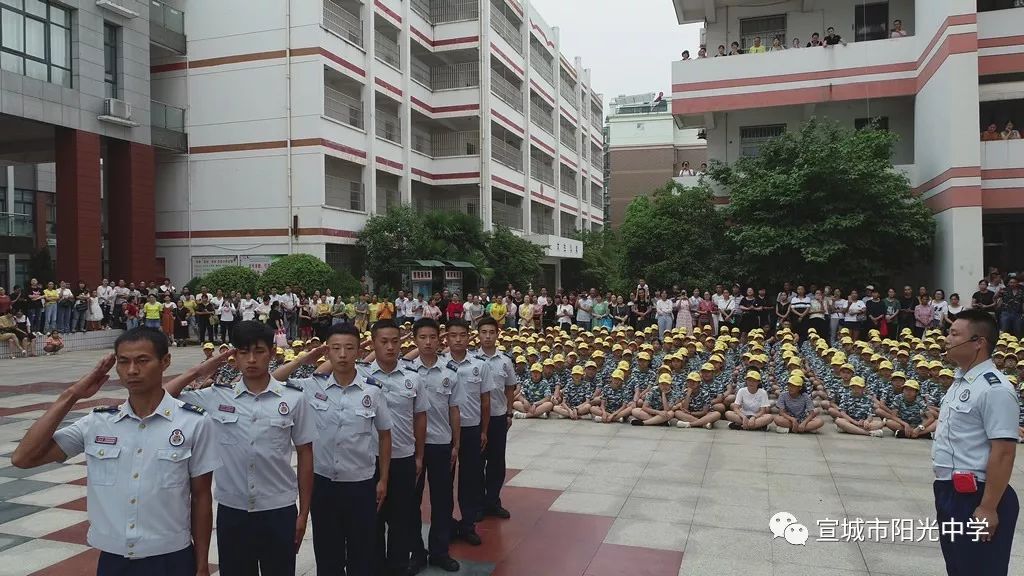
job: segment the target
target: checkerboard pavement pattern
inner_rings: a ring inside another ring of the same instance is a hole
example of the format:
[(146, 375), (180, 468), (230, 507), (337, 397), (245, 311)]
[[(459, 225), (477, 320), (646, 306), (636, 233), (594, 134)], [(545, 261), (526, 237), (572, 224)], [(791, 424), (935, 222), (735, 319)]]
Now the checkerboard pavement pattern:
[[(818, 519), (932, 518), (930, 441), (860, 438), (839, 434), (829, 425), (817, 436), (731, 431), (721, 424), (713, 431), (552, 420), (516, 420), (510, 432), (507, 479), (502, 502), (512, 513), (512, 520), (487, 519), (477, 526), (483, 546), (452, 545), (452, 555), (462, 562), (461, 574), (614, 576), (625, 573), (644, 576), (721, 575), (741, 574), (745, 576), (832, 574), (840, 576), (941, 574), (945, 571), (936, 542), (816, 542)], [(94, 574), (98, 552), (86, 546), (86, 469), (83, 456), (28, 471), (11, 467), (9, 458), (21, 436), (65, 385), (93, 365), (102, 352), (74, 352), (63, 356), (2, 362), (0, 389), (0, 576), (50, 575), (71, 576)], [(791, 512), (813, 535), (804, 547), (771, 538), (768, 519), (777, 511)], [(68, 424), (95, 406), (120, 403), (126, 394), (113, 382), (68, 415)], [(1010, 574), (1024, 574), (1024, 522), (1018, 522)], [(298, 557), (298, 574), (315, 575), (311, 541), (306, 541)], [(200, 353), (196, 350), (175, 351), (170, 374), (198, 361)], [(1020, 454), (1011, 483), (1024, 488), (1024, 454)], [(216, 537), (210, 557), (216, 571)], [(429, 506), (423, 505), (424, 520), (429, 520)], [(444, 574), (432, 568), (423, 574)]]

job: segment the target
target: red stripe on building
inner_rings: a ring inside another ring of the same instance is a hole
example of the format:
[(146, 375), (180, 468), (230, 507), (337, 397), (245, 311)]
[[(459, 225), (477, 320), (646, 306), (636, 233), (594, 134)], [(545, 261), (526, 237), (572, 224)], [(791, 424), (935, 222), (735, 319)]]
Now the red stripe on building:
[(578, 165), (567, 157), (563, 155), (561, 155), (561, 160), (567, 163), (573, 167), (574, 169), (578, 169)]
[(560, 203), (561, 208), (566, 208), (574, 212), (579, 213), (579, 209), (577, 207), (569, 205), (564, 203)]
[(943, 191), (925, 200), (924, 203), (936, 214), (953, 208), (982, 206), (983, 202), (982, 191), (980, 186), (954, 186)]
[(1024, 35), (1018, 35), (1016, 36), (1012, 36), (1004, 37), (979, 39), (978, 44), (978, 48), (989, 48), (1011, 46), (1019, 46), (1024, 45)]
[(994, 188), (982, 189), (982, 205), (985, 210), (1018, 210), (1024, 207), (1024, 187), (1009, 187), (1005, 188)]
[(375, 83), (380, 86), (393, 93), (399, 96), (402, 96), (402, 91), (398, 88), (387, 82), (378, 77), (375, 77)]
[(514, 122), (503, 115), (496, 111), (492, 110), (492, 115), (502, 121), (507, 125), (522, 134), (524, 133), (523, 128), (518, 125)]
[(1014, 53), (1012, 54), (990, 55), (980, 56), (978, 65), (979, 75), (984, 76), (1013, 73), (1024, 71), (1024, 53)]
[(416, 175), (434, 180), (445, 180), (464, 179), (479, 178), (480, 172), (449, 173), (441, 174), (433, 174), (417, 168), (412, 168), (411, 172)]
[(530, 23), (532, 29), (538, 33), (538, 34), (544, 41), (549, 47), (554, 48), (555, 46), (553, 42), (548, 39), (544, 31), (536, 24), (531, 20)]
[(374, 5), (387, 15), (399, 23), (403, 22), (401, 16), (393, 11), (385, 5), (379, 0), (375, 0)]
[(541, 87), (531, 78), (530, 83), (531, 87), (541, 94), (541, 95), (553, 108), (555, 104), (553, 98)]
[(362, 68), (323, 48), (319, 48), (320, 55), (354, 72), (360, 76), (365, 77), (365, 72)]
[(492, 176), (492, 181), (499, 184), (513, 189), (522, 192), (526, 191), (523, 186), (497, 176)]
[(953, 167), (948, 169), (924, 183), (914, 188), (912, 192), (916, 196), (920, 196), (952, 179), (957, 178), (979, 177), (981, 174), (980, 166)]
[(981, 178), (984, 180), (1010, 179), (1015, 178), (1024, 178), (1024, 169), (1020, 168), (1010, 168), (1006, 169), (993, 169), (981, 170)]
[(536, 144), (543, 149), (549, 152), (552, 156), (556, 155), (555, 149), (551, 147), (537, 138), (531, 134), (531, 141)]
[(494, 52), (496, 52), (501, 58), (507, 64), (515, 71), (521, 76), (524, 74), (524, 69), (520, 67), (508, 56), (498, 47), (492, 42), (490, 45)]
[(403, 170), (403, 164), (380, 156), (376, 156), (376, 163), (393, 168), (399, 170)]
[(561, 112), (569, 118), (574, 124), (578, 124), (576, 117), (563, 107), (559, 107), (561, 111)]

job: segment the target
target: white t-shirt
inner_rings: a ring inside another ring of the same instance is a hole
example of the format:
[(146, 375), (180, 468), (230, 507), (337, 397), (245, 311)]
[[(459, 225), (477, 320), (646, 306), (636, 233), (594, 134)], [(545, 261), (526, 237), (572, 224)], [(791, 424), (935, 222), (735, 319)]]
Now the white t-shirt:
[(762, 408), (770, 406), (770, 401), (766, 390), (760, 388), (752, 394), (745, 385), (737, 391), (736, 397), (734, 402), (739, 405), (742, 413), (747, 416), (751, 416), (758, 413)]
[(572, 321), (573, 307), (569, 304), (560, 304), (557, 309), (558, 323), (571, 323)]
[(845, 312), (848, 306), (848, 300), (841, 298), (839, 299), (833, 300), (831, 307), (833, 311), (830, 317), (837, 319), (843, 319), (845, 315)]
[(933, 313), (933, 320), (937, 321), (941, 321), (945, 314), (948, 308), (948, 302), (944, 300), (939, 302), (932, 300), (930, 303)]
[(589, 322), (593, 319), (590, 310), (593, 305), (593, 300), (588, 297), (582, 298), (577, 301), (577, 307), (576, 316), (578, 321), (583, 322)]
[(257, 305), (255, 300), (251, 299), (242, 299), (239, 304), (239, 309), (243, 321), (247, 321), (254, 320)]
[(845, 321), (854, 322), (861, 320), (866, 310), (866, 304), (861, 300), (857, 300), (857, 301), (850, 303), (846, 311), (844, 318)]

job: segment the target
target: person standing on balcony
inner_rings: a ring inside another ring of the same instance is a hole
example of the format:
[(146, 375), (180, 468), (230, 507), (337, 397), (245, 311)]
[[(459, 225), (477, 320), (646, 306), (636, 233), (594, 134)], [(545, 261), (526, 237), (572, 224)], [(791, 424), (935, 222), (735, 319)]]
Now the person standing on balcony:
[(678, 174), (679, 177), (691, 176), (695, 176), (696, 174), (690, 167), (689, 161), (683, 161), (682, 166)]
[(735, 41), (730, 44), (730, 50), (728, 55), (742, 55), (744, 52), (740, 48), (738, 42)]
[(1021, 139), (1019, 131), (1015, 129), (1012, 121), (1008, 121), (1005, 126), (1005, 129), (1001, 133), (1001, 138), (1004, 140)]
[(833, 46), (839, 44), (846, 46), (846, 42), (842, 40), (841, 36), (835, 33), (834, 27), (829, 26), (826, 31), (826, 35), (824, 39), (824, 46), (826, 47)]
[(993, 122), (988, 125), (988, 128), (981, 133), (981, 141), (997, 141), (1002, 139), (996, 123)]
[(690, 52), (688, 50), (684, 50), (681, 54), (681, 58), (684, 62), (685, 61), (691, 60)]
[(766, 47), (762, 44), (760, 36), (756, 36), (753, 41), (753, 46), (746, 51), (750, 54), (762, 54), (767, 51)]
[(794, 37), (792, 43), (792, 48), (794, 49), (798, 49), (802, 48), (802, 45), (800, 40), (798, 37)]
[(819, 47), (823, 45), (820, 39), (820, 34), (816, 32), (812, 34), (811, 39), (807, 44), (806, 47)]
[(784, 45), (780, 36), (776, 36), (773, 40), (771, 45), (767, 50), (773, 52), (778, 51), (783, 51), (787, 48)]
[(900, 38), (908, 36), (908, 32), (902, 27), (902, 20), (896, 19), (893, 23), (893, 27), (890, 33), (890, 38)]
[(718, 51), (715, 56), (716, 57), (721, 57), (728, 56), (727, 51), (726, 53), (725, 45), (719, 45), (718, 47)]

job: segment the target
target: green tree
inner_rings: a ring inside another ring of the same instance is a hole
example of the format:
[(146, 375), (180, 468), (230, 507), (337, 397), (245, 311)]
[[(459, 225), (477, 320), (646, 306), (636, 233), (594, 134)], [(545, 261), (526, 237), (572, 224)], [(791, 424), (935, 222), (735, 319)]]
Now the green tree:
[(310, 254), (292, 254), (274, 260), (264, 273), (258, 278), (257, 287), (269, 292), (270, 288), (276, 288), (280, 291), (286, 286), (291, 286), (297, 291), (301, 288), (310, 293), (316, 290), (322, 291), (326, 288), (331, 288), (333, 292), (342, 288), (337, 284), (338, 274), (329, 264)]
[(508, 284), (523, 288), (535, 279), (541, 272), (541, 261), (545, 254), (541, 247), (525, 239), (514, 234), (507, 228), (503, 226), (497, 226), (487, 240), (486, 248), (487, 266), (493, 273), (489, 280), (489, 288), (502, 294)]
[(713, 202), (711, 192), (703, 187), (684, 187), (672, 182), (648, 196), (639, 196), (631, 202), (618, 233), (621, 244), (621, 268), (627, 289), (633, 286), (636, 279), (642, 277), (654, 288), (669, 287), (678, 283), (681, 287), (713, 285), (729, 275), (727, 263), (730, 246), (725, 233), (725, 220)]
[(365, 250), (367, 273), (380, 286), (399, 286), (403, 262), (415, 258), (423, 243), (430, 238), (421, 215), (410, 206), (404, 205), (389, 209), (386, 214), (378, 214), (371, 217), (359, 233), (357, 243)]
[(563, 284), (578, 289), (595, 288), (602, 291), (612, 291), (616, 293), (625, 293), (630, 285), (623, 274), (624, 266), (621, 241), (615, 230), (606, 228), (598, 232), (582, 231), (576, 234), (576, 238), (583, 243), (583, 254), (581, 259), (562, 261)]
[[(52, 281), (56, 281), (53, 261), (51, 257), (49, 248), (44, 247), (32, 255), (29, 261), (29, 273), (31, 278), (35, 278), (44, 285), (48, 282)], [(66, 280), (73, 281), (71, 278)]]
[(260, 276), (250, 268), (245, 266), (226, 266), (212, 271), (205, 276), (199, 284), (207, 286), (209, 290), (214, 291), (220, 289), (227, 293), (237, 291), (243, 294), (247, 292), (255, 292)]
[(811, 119), (798, 132), (787, 134), (762, 147), (758, 157), (741, 158), (729, 166), (714, 163), (708, 174), (730, 194), (730, 203), (725, 213), (729, 221), (728, 235), (737, 247), (733, 256), (736, 266), (744, 276), (775, 284), (788, 280), (829, 281), (842, 285), (861, 285), (865, 280), (881, 281), (904, 268), (929, 259), (935, 227), (931, 212), (913, 193), (906, 176), (894, 170), (891, 160), (897, 136), (891, 132), (871, 129), (854, 131), (833, 123)]

